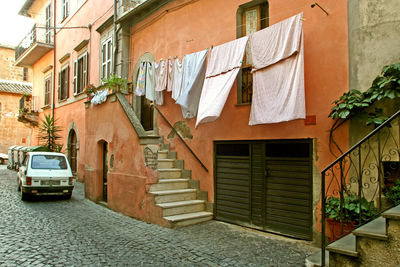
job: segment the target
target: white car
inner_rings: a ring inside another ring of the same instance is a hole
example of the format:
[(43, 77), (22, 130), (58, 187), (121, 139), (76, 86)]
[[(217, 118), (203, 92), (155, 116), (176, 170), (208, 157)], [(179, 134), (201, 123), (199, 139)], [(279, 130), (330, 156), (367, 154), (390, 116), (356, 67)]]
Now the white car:
[(51, 152), (28, 152), (21, 165), (18, 172), (18, 188), (22, 200), (26, 200), (29, 196), (40, 195), (62, 195), (68, 199), (70, 198), (74, 187), (73, 176), (70, 165), (65, 155), (61, 153)]

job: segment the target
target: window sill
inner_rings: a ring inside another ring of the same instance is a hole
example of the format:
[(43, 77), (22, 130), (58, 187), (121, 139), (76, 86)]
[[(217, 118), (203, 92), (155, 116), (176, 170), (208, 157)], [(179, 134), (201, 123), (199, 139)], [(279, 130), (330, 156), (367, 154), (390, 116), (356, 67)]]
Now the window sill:
[(51, 108), (50, 105), (46, 105), (41, 108), (42, 110), (46, 110)]
[(66, 99), (62, 99), (58, 100), (58, 103), (62, 103), (67, 101), (68, 99), (67, 97)]
[(235, 106), (248, 106), (252, 104), (250, 103), (239, 103), (235, 104)]

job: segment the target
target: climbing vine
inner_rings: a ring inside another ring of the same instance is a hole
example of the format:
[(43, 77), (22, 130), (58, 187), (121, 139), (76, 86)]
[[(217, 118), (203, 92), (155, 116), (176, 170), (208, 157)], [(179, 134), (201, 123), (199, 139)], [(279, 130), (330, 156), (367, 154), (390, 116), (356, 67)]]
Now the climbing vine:
[(338, 99), (333, 102), (334, 105), (329, 116), (336, 121), (331, 128), (330, 133), (330, 150), (333, 155), (332, 146), (334, 144), (341, 154), (343, 152), (333, 138), (334, 131), (340, 127), (345, 122), (351, 119), (356, 118), (364, 122), (367, 126), (372, 125), (376, 127), (383, 123), (388, 118), (388, 114), (384, 114), (384, 110), (377, 105), (384, 99), (400, 99), (400, 62), (383, 67), (381, 74), (375, 78), (370, 88), (364, 92), (354, 89), (345, 93)]

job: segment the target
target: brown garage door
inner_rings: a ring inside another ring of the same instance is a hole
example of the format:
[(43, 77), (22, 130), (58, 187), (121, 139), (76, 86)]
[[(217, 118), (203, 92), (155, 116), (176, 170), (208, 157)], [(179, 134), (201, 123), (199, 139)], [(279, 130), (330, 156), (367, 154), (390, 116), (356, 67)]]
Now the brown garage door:
[(312, 183), (311, 140), (292, 140), (288, 141), (266, 141), (244, 142), (215, 142), (215, 187), (216, 219), (273, 232), (308, 240), (312, 240)]

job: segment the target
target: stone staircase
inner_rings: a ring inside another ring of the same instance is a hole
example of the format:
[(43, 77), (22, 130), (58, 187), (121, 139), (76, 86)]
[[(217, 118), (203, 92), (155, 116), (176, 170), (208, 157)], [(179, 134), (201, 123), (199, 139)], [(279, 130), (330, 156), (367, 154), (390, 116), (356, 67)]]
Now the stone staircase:
[[(386, 211), (378, 218), (358, 228), (348, 235), (334, 242), (326, 247), (326, 266), (333, 267), (383, 266), (387, 267), (400, 266), (400, 205)], [(321, 266), (321, 254), (320, 252), (307, 258), (306, 263), (306, 267), (315, 266)]]
[(162, 213), (163, 219), (167, 221), (168, 226), (172, 228), (195, 224), (206, 221), (211, 220), (213, 216), (211, 205), (207, 201), (207, 192), (199, 191), (199, 181), (191, 179), (191, 171), (184, 170), (184, 161), (176, 159), (176, 152), (171, 152), (169, 148), (169, 144), (161, 144), (157, 154), (157, 160), (158, 182), (151, 185), (149, 193), (153, 195), (155, 200), (155, 204), (162, 209)]

